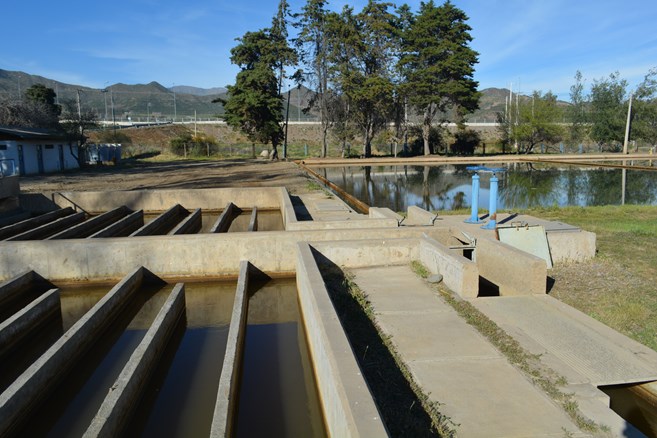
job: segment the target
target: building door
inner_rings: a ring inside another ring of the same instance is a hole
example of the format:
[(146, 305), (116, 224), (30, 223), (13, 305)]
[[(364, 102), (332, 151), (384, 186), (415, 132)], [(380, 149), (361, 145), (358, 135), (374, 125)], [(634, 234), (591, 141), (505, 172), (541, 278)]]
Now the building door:
[(24, 174), (25, 176), (25, 167), (23, 146), (18, 144), (17, 148), (18, 152), (19, 170), (19, 175), (23, 176)]
[(64, 152), (63, 145), (59, 143), (58, 148), (59, 155), (60, 169), (61, 171), (65, 170)]
[(38, 167), (38, 171), (39, 175), (44, 173), (43, 152), (43, 146), (41, 145), (37, 145), (37, 155)]

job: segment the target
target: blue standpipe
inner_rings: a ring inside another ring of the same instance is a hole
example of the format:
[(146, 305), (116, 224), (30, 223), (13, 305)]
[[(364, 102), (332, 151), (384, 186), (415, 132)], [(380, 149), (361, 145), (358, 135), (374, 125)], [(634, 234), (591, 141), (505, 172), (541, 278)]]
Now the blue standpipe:
[(490, 186), (489, 209), (489, 222), (481, 227), (483, 229), (493, 230), (496, 229), (496, 211), (497, 207), (498, 185), (498, 178), (494, 172), (490, 180)]
[(471, 217), (463, 222), (468, 223), (482, 223), (478, 216), (478, 202), (479, 198), (480, 178), (477, 172), (475, 172), (472, 177), (472, 190), (471, 213)]

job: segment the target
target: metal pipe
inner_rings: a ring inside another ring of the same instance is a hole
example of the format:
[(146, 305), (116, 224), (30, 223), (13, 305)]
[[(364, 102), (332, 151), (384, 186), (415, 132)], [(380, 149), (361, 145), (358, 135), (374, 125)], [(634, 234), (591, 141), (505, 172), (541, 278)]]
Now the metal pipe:
[(496, 214), (497, 206), (498, 184), (498, 178), (494, 172), (490, 180), (490, 185), (489, 208), (489, 222), (481, 227), (483, 229), (493, 230), (496, 229)]
[(471, 217), (463, 222), (470, 223), (479, 223), (483, 222), (478, 218), (478, 203), (480, 183), (480, 178), (476, 170), (472, 177), (472, 190), (471, 213)]

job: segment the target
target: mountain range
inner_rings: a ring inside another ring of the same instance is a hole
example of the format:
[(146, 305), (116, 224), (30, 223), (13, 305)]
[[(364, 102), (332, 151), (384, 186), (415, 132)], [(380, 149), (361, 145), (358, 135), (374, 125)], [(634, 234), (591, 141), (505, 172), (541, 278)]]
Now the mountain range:
[[(58, 103), (77, 102), (78, 94), (82, 105), (94, 109), (102, 120), (112, 120), (112, 107), (115, 120), (126, 120), (129, 116), (132, 121), (161, 120), (183, 120), (215, 118), (223, 113), (223, 106), (219, 103), (211, 103), (214, 99), (226, 97), (226, 88), (215, 87), (207, 89), (182, 85), (167, 88), (157, 82), (129, 85), (120, 83), (109, 85), (104, 89), (100, 89), (65, 83), (43, 77), (22, 72), (4, 70), (0, 69), (0, 98), (18, 98), (26, 89), (35, 84), (42, 84), (56, 91)], [(504, 111), (506, 98), (510, 90), (497, 88), (488, 88), (481, 91), (480, 108), (468, 117), (469, 122), (495, 122), (497, 112)], [(307, 103), (312, 92), (306, 88), (292, 89), (290, 95), (290, 120), (307, 121), (311, 116), (305, 115), (301, 110)]]

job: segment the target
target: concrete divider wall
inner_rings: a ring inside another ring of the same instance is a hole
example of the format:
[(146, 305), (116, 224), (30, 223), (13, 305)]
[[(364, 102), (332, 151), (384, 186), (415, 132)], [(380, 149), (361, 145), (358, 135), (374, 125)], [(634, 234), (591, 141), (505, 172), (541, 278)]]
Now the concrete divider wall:
[(337, 265), (349, 268), (354, 268), (391, 265), (408, 264), (413, 260), (419, 258), (419, 241), (416, 237), (412, 239), (381, 239), (365, 240), (318, 242), (309, 242), (311, 245)]
[(243, 350), (246, 328), (249, 296), (248, 295), (250, 263), (243, 259), (240, 263), (240, 269), (227, 340), (226, 349), (219, 382), (210, 436), (214, 438), (228, 438), (233, 436), (234, 422), (234, 416), (239, 403), (238, 393), (240, 372), (243, 356)]
[(409, 206), (407, 209), (407, 220), (412, 223), (418, 224), (433, 225), (437, 215), (421, 208), (416, 206)]
[(88, 237), (91, 238), (104, 238), (113, 237), (128, 236), (135, 231), (144, 225), (144, 214), (142, 209), (134, 212), (93, 234)]
[(112, 223), (132, 213), (132, 211), (124, 206), (122, 206), (94, 217), (49, 237), (48, 239), (84, 238), (106, 227)]
[(179, 204), (175, 204), (163, 213), (131, 234), (131, 236), (164, 235), (173, 229), (180, 221), (184, 217), (188, 216), (191, 213)]
[[(296, 243), (302, 241), (360, 240), (367, 239), (419, 239), (427, 229), (398, 227), (385, 229), (361, 229), (338, 230), (328, 233), (318, 231), (288, 232), (200, 234), (196, 235), (120, 238), (14, 242), (0, 242), (0, 280), (8, 279), (31, 268), (52, 281), (117, 280), (137, 266), (145, 266), (157, 275), (172, 278), (207, 277), (227, 275), (235, 276), (239, 269), (239, 260), (247, 259), (264, 272), (293, 273), (296, 268)], [(426, 233), (440, 242), (449, 234), (449, 229), (432, 228)]]
[(142, 340), (134, 351), (117, 379), (86, 432), (84, 437), (111, 437), (120, 436), (130, 415), (134, 410), (159, 360), (174, 332), (176, 326), (185, 312), (185, 300), (184, 285), (180, 283), (175, 286)]
[(228, 202), (232, 202), (241, 208), (250, 208), (255, 204), (261, 209), (280, 209), (280, 197), (279, 188), (259, 188), (218, 188), (187, 190), (146, 190), (99, 192), (58, 192), (50, 194), (59, 207), (69, 206), (81, 208), (90, 213), (103, 212), (124, 205), (134, 210), (143, 210), (147, 212), (165, 211), (173, 205), (180, 204), (189, 209), (195, 209), (200, 208), (204, 210), (217, 211), (222, 209)]
[(540, 294), (546, 294), (547, 268), (545, 260), (501, 242), (485, 237), (478, 237), (474, 254), (475, 262), (479, 270), (479, 275), (499, 287), (500, 296), (510, 296)]
[(404, 219), (402, 216), (387, 208), (370, 207), (368, 214), (369, 218), (378, 219), (393, 219), (397, 222), (398, 226)]
[(433, 273), (440, 273), (443, 277), (444, 284), (453, 291), (465, 298), (473, 298), (477, 297), (479, 289), (479, 271), (475, 263), (434, 239), (424, 235), (420, 240), (419, 249), (419, 260)]
[(70, 215), (65, 216), (40, 226), (26, 231), (7, 239), (9, 241), (18, 241), (42, 239), (59, 232), (67, 228), (83, 222), (86, 218), (86, 214), (82, 212), (78, 212)]
[(114, 287), (39, 358), (0, 395), (0, 436), (7, 436), (30, 415), (32, 409), (44, 399), (61, 379), (88, 350), (97, 338), (114, 319), (145, 280), (154, 277), (148, 271), (141, 267), (131, 271), (125, 278)]
[(326, 221), (302, 221), (294, 223), (288, 225), (287, 229), (296, 231), (313, 230), (326, 230), (349, 229), (391, 228), (398, 228), (398, 223), (396, 219), (388, 218), (380, 218), (378, 219), (348, 220)]
[(224, 233), (228, 231), (233, 220), (241, 213), (241, 209), (231, 202), (229, 202), (224, 208), (222, 212), (213, 225), (210, 230), (210, 233)]
[(375, 403), (355, 359), (347, 338), (331, 301), (309, 245), (305, 243), (299, 243), (297, 247), (297, 264), (296, 271), (300, 310), (307, 337), (311, 359), (314, 365), (316, 379), (328, 435), (335, 437), (388, 437), (386, 431)]
[(54, 286), (38, 274), (32, 270), (24, 272), (20, 272), (0, 284), (0, 310), (4, 310), (5, 306), (10, 306), (14, 301), (18, 299), (23, 292), (35, 286), (42, 288), (44, 291)]
[(39, 216), (25, 220), (0, 228), (0, 239), (6, 239), (34, 228), (45, 224), (65, 216), (72, 215), (75, 211), (71, 208), (63, 208), (65, 209), (58, 210), (43, 214)]
[(35, 299), (27, 306), (0, 324), (0, 358), (3, 358), (7, 352), (40, 327), (53, 315), (61, 313), (61, 307), (59, 289), (52, 289)]
[(596, 234), (588, 231), (581, 230), (579, 231), (557, 232), (546, 232), (551, 255), (554, 264), (586, 261), (594, 258), (596, 251)]
[(192, 234), (196, 233), (201, 230), (202, 226), (202, 210), (199, 208), (194, 211), (178, 224), (174, 229), (168, 233), (172, 235), (188, 234)]

